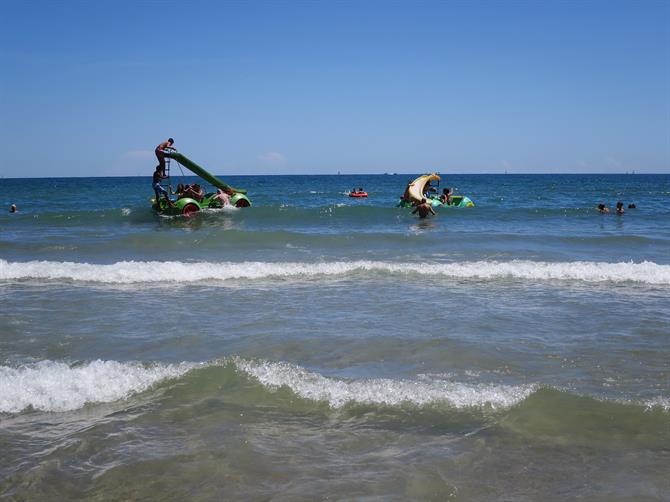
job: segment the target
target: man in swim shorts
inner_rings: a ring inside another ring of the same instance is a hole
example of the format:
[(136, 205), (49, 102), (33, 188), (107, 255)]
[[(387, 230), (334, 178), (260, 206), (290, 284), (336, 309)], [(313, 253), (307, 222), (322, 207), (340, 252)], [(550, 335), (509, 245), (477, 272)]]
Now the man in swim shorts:
[(165, 169), (166, 167), (164, 151), (168, 148), (172, 149), (174, 142), (173, 138), (169, 138), (167, 141), (163, 142), (156, 147), (155, 152), (157, 158), (159, 163), (157, 167), (159, 167), (161, 172), (162, 176), (165, 177)]

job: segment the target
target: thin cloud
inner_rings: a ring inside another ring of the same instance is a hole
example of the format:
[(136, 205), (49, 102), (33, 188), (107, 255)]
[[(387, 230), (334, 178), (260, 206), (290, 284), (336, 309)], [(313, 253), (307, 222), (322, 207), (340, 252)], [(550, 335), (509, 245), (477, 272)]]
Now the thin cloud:
[(283, 163), (286, 161), (285, 157), (279, 152), (270, 151), (262, 154), (258, 157), (261, 161), (274, 164)]

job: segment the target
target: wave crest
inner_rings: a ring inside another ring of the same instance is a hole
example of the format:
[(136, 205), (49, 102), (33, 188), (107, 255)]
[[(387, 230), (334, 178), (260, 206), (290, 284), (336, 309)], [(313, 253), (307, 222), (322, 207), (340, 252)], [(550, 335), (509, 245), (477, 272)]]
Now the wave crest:
[(509, 408), (529, 396), (536, 388), (532, 385), (512, 386), (508, 385), (468, 384), (441, 379), (429, 378), (425, 376), (415, 381), (383, 379), (372, 379), (357, 381), (347, 381), (330, 378), (308, 371), (303, 368), (286, 363), (254, 362), (236, 359), (235, 362), (238, 368), (256, 379), (266, 387), (275, 388), (285, 386), (302, 398), (317, 401), (326, 401), (332, 408), (339, 408), (351, 402), (363, 404), (371, 404), (395, 406), (405, 403), (409, 403), (420, 406), (436, 403), (446, 403), (454, 408), (489, 407), (494, 409)]
[(237, 279), (253, 280), (277, 278), (307, 279), (328, 276), (345, 276), (355, 274), (359, 278), (364, 274), (414, 275), (449, 278), (483, 280), (511, 279), (543, 281), (550, 280), (593, 282), (629, 282), (656, 285), (670, 285), (670, 265), (662, 265), (646, 261), (640, 263), (626, 262), (613, 263), (599, 262), (547, 262), (520, 260), (506, 261), (483, 261), (440, 263), (401, 263), (377, 261), (293, 262), (200, 262), (196, 263), (172, 261), (164, 262), (153, 261), (147, 262), (125, 261), (107, 265), (83, 263), (46, 261), (12, 262), (0, 259), (0, 281), (33, 279), (77, 281), (108, 284), (163, 283), (173, 284), (206, 281), (225, 281)]
[[(184, 362), (172, 364), (106, 361), (97, 360), (81, 365), (46, 360), (38, 363), (16, 367), (0, 366), (0, 413), (19, 413), (30, 409), (51, 412), (64, 412), (79, 409), (88, 404), (120, 401), (162, 385), (169, 380), (183, 378), (189, 371), (196, 370), (196, 375), (189, 384), (200, 389), (202, 381), (198, 371), (213, 368), (231, 369), (241, 377), (253, 379), (270, 393), (284, 386), (301, 399), (327, 403), (331, 408), (338, 409), (350, 404), (389, 406), (397, 407), (409, 404), (419, 407), (437, 405), (444, 405), (457, 410), (506, 410), (539, 399), (541, 408), (553, 409), (557, 404), (552, 396), (561, 395), (560, 391), (535, 383), (511, 385), (507, 384), (458, 382), (447, 375), (420, 375), (410, 380), (379, 378), (352, 380), (325, 376), (286, 362), (273, 362), (232, 357), (206, 362)], [(602, 399), (604, 403), (638, 406), (663, 413), (670, 411), (667, 395), (645, 401), (619, 400), (610, 401)], [(584, 399), (566, 393), (567, 398)], [(223, 377), (222, 373), (215, 373), (215, 378)], [(602, 400), (597, 397), (591, 397), (597, 402)]]
[(47, 361), (15, 368), (0, 365), (0, 413), (18, 413), (28, 409), (53, 412), (64, 412), (78, 409), (89, 403), (106, 403), (129, 398), (169, 379), (179, 378), (192, 369), (231, 364), (240, 372), (252, 378), (271, 391), (284, 386), (303, 399), (326, 402), (333, 408), (339, 408), (349, 403), (395, 406), (408, 403), (420, 406), (436, 403), (445, 403), (454, 408), (489, 407), (496, 409), (510, 407), (523, 400), (536, 389), (533, 385), (516, 385), (468, 384), (422, 375), (416, 380), (371, 379), (352, 381), (327, 377), (288, 363), (246, 360), (235, 358), (205, 363), (183, 362), (179, 364), (159, 364), (145, 365), (135, 362), (95, 361), (79, 366), (71, 366), (63, 362)]
[(137, 363), (127, 363), (97, 360), (81, 366), (70, 366), (64, 362), (45, 361), (16, 368), (0, 366), (0, 412), (17, 413), (32, 407), (37, 410), (58, 412), (69, 411), (81, 408), (87, 403), (112, 402), (146, 390), (160, 381), (179, 377), (199, 365), (194, 363), (144, 365)]

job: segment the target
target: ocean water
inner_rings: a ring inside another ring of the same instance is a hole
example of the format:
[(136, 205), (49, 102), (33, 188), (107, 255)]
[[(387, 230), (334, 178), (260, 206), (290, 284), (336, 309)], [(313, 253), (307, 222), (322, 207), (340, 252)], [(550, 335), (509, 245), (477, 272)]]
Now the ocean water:
[[(0, 495), (10, 500), (515, 500), (670, 500), (670, 175), (447, 175), (442, 183), (475, 200), (476, 208), (439, 208), (437, 216), (422, 220), (394, 206), (410, 175), (224, 177), (227, 182), (248, 189), (253, 208), (205, 211), (191, 218), (156, 216), (149, 207), (150, 178), (0, 179), (0, 343)], [(617, 200), (638, 205), (621, 216), (598, 214), (594, 207), (602, 201), (612, 208)], [(345, 192), (360, 185), (371, 195), (366, 199), (350, 199)], [(15, 215), (5, 211), (12, 202), (20, 209)]]

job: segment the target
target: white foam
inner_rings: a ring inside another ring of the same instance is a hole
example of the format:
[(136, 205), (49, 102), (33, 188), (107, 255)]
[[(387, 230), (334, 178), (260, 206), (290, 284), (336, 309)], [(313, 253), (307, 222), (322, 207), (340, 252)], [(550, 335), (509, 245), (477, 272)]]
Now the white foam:
[(287, 363), (255, 362), (236, 359), (235, 364), (241, 370), (257, 379), (263, 385), (273, 389), (286, 385), (296, 394), (305, 399), (328, 402), (331, 407), (338, 408), (348, 403), (377, 404), (396, 406), (407, 402), (418, 406), (436, 403), (445, 403), (456, 408), (481, 407), (490, 407), (494, 409), (508, 408), (518, 403), (530, 395), (536, 388), (530, 384), (517, 386), (484, 384), (467, 384), (441, 379), (432, 379), (425, 375), (419, 380), (370, 379), (358, 381), (347, 381), (326, 377)]
[(207, 208), (203, 209), (203, 212), (210, 213), (234, 213), (240, 210), (241, 209), (237, 207), (232, 205), (228, 205), (217, 208)]
[(647, 409), (652, 409), (659, 408), (666, 412), (670, 411), (670, 397), (662, 397), (658, 397), (645, 402)]
[(16, 368), (0, 366), (0, 412), (16, 413), (31, 407), (38, 410), (59, 412), (73, 410), (83, 407), (87, 403), (97, 403), (112, 402), (146, 390), (153, 385), (163, 380), (178, 377), (199, 365), (195, 363), (142, 365), (138, 363), (125, 363), (97, 360), (81, 366), (72, 367), (62, 362), (46, 361), (31, 365)]
[(365, 273), (378, 274), (408, 275), (481, 280), (516, 279), (536, 281), (551, 280), (594, 282), (631, 282), (656, 285), (670, 285), (670, 265), (662, 265), (646, 261), (640, 263), (626, 262), (615, 263), (595, 262), (541, 262), (521, 260), (506, 261), (482, 261), (443, 263), (400, 263), (376, 261), (344, 261), (312, 263), (308, 262), (157, 262), (124, 261), (106, 265), (70, 262), (45, 261), (11, 262), (0, 259), (0, 280), (42, 279), (51, 280), (67, 280), (114, 284), (196, 282), (207, 280), (222, 281), (233, 279), (306, 278), (355, 275), (359, 280)]

